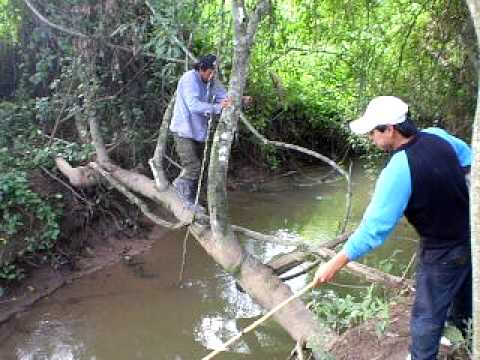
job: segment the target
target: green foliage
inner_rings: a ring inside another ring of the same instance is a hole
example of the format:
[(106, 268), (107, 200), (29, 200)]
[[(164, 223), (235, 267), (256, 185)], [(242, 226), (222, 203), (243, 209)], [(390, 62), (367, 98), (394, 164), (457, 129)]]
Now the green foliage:
[[(0, 0), (0, 13), (5, 26), (0, 28), (0, 37), (18, 44), (19, 51), (16, 100), (0, 104), (0, 170), (17, 178), (23, 178), (12, 170), (27, 172), (40, 166), (51, 168), (54, 156), (63, 156), (74, 164), (89, 160), (93, 151), (90, 145), (80, 145), (84, 140), (75, 125), (85, 124), (89, 116), (96, 116), (106, 143), (112, 144), (111, 158), (123, 165), (133, 167), (151, 157), (156, 135), (165, 106), (174, 90), (179, 76), (190, 64), (182, 64), (185, 55), (179, 43), (186, 45), (196, 56), (210, 52), (220, 54), (221, 78), (225, 83), (232, 68), (232, 22), (229, 3), (222, 0), (210, 1), (151, 0), (147, 2), (113, 2), (100, 6), (76, 0), (34, 1), (34, 5), (53, 22), (103, 40), (90, 42), (68, 36), (39, 23), (20, 0)], [(246, 92), (255, 98), (255, 104), (248, 114), (255, 126), (272, 139), (307, 146), (337, 159), (342, 157), (344, 144), (358, 153), (369, 149), (367, 140), (350, 137), (346, 124), (358, 115), (371, 97), (381, 94), (396, 94), (413, 104), (414, 115), (426, 126), (439, 117), (448, 128), (468, 133), (474, 108), (476, 74), (473, 65), (477, 56), (475, 39), (465, 4), (461, 1), (348, 1), (344, 0), (304, 1), (273, 1), (273, 11), (261, 24), (252, 51)], [(241, 134), (243, 144), (253, 147), (270, 168), (282, 167), (282, 155), (270, 146), (262, 146), (247, 132)], [(369, 162), (378, 161), (378, 153), (369, 152)], [(110, 4), (114, 7), (114, 16), (104, 14)], [(95, 8), (79, 16), (79, 10), (90, 6)], [(141, 48), (155, 55), (155, 59), (140, 53)], [(247, 1), (248, 10), (252, 12), (255, 2)], [(9, 221), (16, 222), (13, 212)]]
[[(423, 126), (430, 126), (434, 119), (442, 119), (441, 123), (453, 130), (470, 126), (475, 104), (476, 72), (471, 66), (470, 53), (476, 51), (475, 44), (470, 41), (474, 36), (467, 9), (463, 2), (455, 1), (449, 3), (425, 1), (391, 1), (357, 2), (332, 0), (319, 2), (302, 1), (288, 2), (277, 2), (271, 19), (265, 21), (257, 37), (256, 49), (252, 56), (251, 77), (249, 85), (263, 95), (260, 101), (265, 111), (257, 111), (255, 118), (270, 118), (273, 110), (283, 109), (285, 117), (302, 121), (304, 126), (316, 130), (320, 137), (329, 128), (340, 130), (339, 135), (344, 136), (341, 130), (345, 123), (357, 117), (371, 97), (382, 94), (394, 94), (402, 97), (411, 104), (415, 116)], [(285, 96), (280, 96), (270, 77), (270, 73), (275, 73), (283, 84)], [(351, 144), (359, 151), (367, 150), (366, 143), (351, 139)]]
[(54, 157), (60, 156), (74, 163), (78, 163), (86, 160), (90, 158), (93, 152), (93, 147), (89, 144), (83, 145), (55, 139), (54, 138), (49, 147), (50, 138), (44, 135), (41, 128), (36, 125), (34, 112), (34, 108), (45, 107), (45, 100), (40, 98), (35, 106), (32, 100), (26, 100), (16, 103), (6, 101), (0, 102), (0, 170), (8, 171), (13, 168), (25, 170), (35, 169), (40, 166), (52, 167)]
[(17, 281), (21, 280), (25, 277), (25, 273), (23, 269), (18, 267), (16, 264), (9, 263), (5, 263), (7, 264), (0, 265), (0, 280), (9, 281)]
[(335, 331), (340, 333), (371, 318), (377, 318), (378, 320), (375, 325), (376, 334), (381, 335), (384, 331), (389, 319), (389, 305), (384, 298), (376, 296), (373, 285), (368, 288), (364, 297), (359, 301), (349, 294), (343, 297), (337, 296), (334, 292), (330, 291), (315, 294), (313, 306), (313, 310), (318, 317)]
[[(451, 342), (452, 346), (452, 352), (456, 355), (464, 354), (464, 356), (460, 358), (470, 359), (472, 358), (471, 347), (473, 340), (473, 336), (472, 321), (471, 319), (468, 321), (465, 337), (462, 333), (458, 328), (450, 325), (446, 326), (443, 331), (443, 335)], [(457, 357), (454, 358), (457, 359)]]
[(5, 41), (10, 41), (14, 42), (17, 40), (17, 36), (18, 26), (20, 22), (20, 15), (18, 10), (12, 3), (12, 1), (6, 0), (0, 0), (0, 42)]
[[(60, 232), (59, 222), (61, 213), (61, 194), (52, 194), (50, 198), (44, 198), (39, 194), (31, 189), (28, 174), (41, 167), (48, 168), (53, 168), (53, 159), (57, 156), (61, 156), (73, 163), (78, 163), (91, 158), (93, 148), (89, 145), (82, 145), (56, 139), (49, 146), (50, 138), (44, 135), (35, 118), (35, 104), (33, 100), (25, 100), (21, 102), (12, 102), (4, 101), (0, 103), (0, 248), (0, 280), (18, 280), (24, 276), (24, 271), (21, 265), (23, 258), (30, 258), (34, 261), (49, 261)], [(37, 114), (41, 113), (40, 108), (46, 104), (45, 99), (37, 99)]]
[[(18, 256), (27, 256), (42, 253), (44, 257), (50, 253), (54, 246), (60, 232), (58, 221), (58, 212), (36, 193), (30, 189), (26, 173), (21, 171), (15, 170), (0, 174), (0, 216), (1, 220), (0, 227), (0, 252), (4, 256), (0, 260), (0, 279), (7, 280), (17, 279), (23, 275), (23, 270), (11, 262)], [(4, 158), (1, 154), (0, 159)]]
[(397, 270), (399, 266), (398, 257), (403, 251), (399, 249), (395, 249), (391, 255), (390, 256), (379, 261), (378, 266), (377, 264), (378, 269), (386, 273), (390, 274), (394, 273), (394, 270)]

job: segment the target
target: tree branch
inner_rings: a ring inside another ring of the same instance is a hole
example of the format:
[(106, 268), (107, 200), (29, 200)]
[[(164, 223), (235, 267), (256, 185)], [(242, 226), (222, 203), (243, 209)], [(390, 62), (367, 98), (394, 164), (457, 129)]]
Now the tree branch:
[(248, 22), (246, 34), (248, 38), (248, 46), (249, 48), (252, 44), (259, 24), (264, 15), (271, 11), (271, 0), (262, 0), (258, 2), (254, 11)]
[(164, 190), (168, 185), (168, 181), (166, 176), (164, 172), (163, 163), (163, 159), (165, 152), (165, 145), (167, 142), (168, 135), (170, 122), (172, 116), (175, 100), (176, 92), (172, 97), (166, 110), (165, 111), (159, 133), (155, 150), (153, 158), (149, 159), (149, 164), (153, 174), (157, 188), (160, 190)]
[[(256, 240), (271, 242), (283, 245), (296, 245), (303, 246), (308, 249), (308, 252), (298, 251), (284, 255), (285, 258), (280, 257), (268, 264), (276, 273), (280, 270), (276, 268), (288, 268), (294, 264), (296, 266), (306, 261), (313, 254), (323, 257), (331, 258), (335, 255), (335, 251), (330, 249), (347, 240), (351, 232), (345, 233), (340, 235), (336, 238), (320, 245), (312, 245), (300, 238), (293, 239), (285, 238), (262, 234), (248, 229), (237, 226), (232, 226), (232, 228)], [(382, 284), (387, 287), (392, 288), (398, 288), (407, 287), (412, 288), (414, 284), (411, 280), (406, 279), (393, 275), (385, 273), (377, 269), (355, 262), (351, 262), (346, 266), (346, 270), (356, 276), (359, 276), (368, 281)]]
[[(86, 39), (93, 39), (98, 40), (101, 38), (94, 36), (89, 36), (78, 31), (69, 29), (60, 25), (54, 23), (49, 20), (38, 11), (29, 0), (23, 0), (26, 5), (39, 20), (50, 27), (51, 27), (69, 35)], [(166, 61), (180, 63), (184, 63), (184, 60), (169, 57), (157, 56), (156, 54), (145, 51), (143, 47), (135, 49), (133, 48), (121, 45), (113, 44), (107, 41), (108, 42), (104, 42), (106, 46), (111, 47), (109, 48), (117, 49), (131, 53), (136, 54), (140, 52), (146, 56), (157, 59), (161, 59)]]
[(100, 166), (94, 162), (90, 162), (89, 166), (99, 173), (113, 186), (130, 200), (130, 202), (134, 204), (139, 207), (143, 214), (153, 222), (158, 225), (168, 228), (173, 229), (177, 229), (188, 224), (181, 221), (174, 224), (163, 219), (151, 212), (146, 203), (136, 196), (131, 192), (122, 184), (112, 176), (105, 170)]
[(285, 143), (282, 142), (269, 140), (256, 130), (243, 113), (240, 114), (240, 119), (245, 126), (258, 138), (259, 138), (262, 143), (266, 145), (272, 145), (283, 148), (297, 151), (308, 155), (318, 159), (326, 163), (335, 169), (335, 170), (346, 178), (348, 182), (350, 182), (350, 178), (347, 172), (332, 160), (325, 156), (314, 151), (297, 145)]
[(98, 180), (96, 177), (94, 172), (90, 168), (86, 167), (78, 167), (74, 168), (64, 159), (60, 157), (55, 158), (55, 163), (60, 172), (67, 177), (69, 182), (74, 186), (79, 188), (92, 186), (98, 184)]
[(33, 6), (29, 0), (23, 0), (24, 2), (27, 6), (42, 22), (51, 27), (56, 29), (73, 36), (87, 39), (91, 37), (77, 31), (71, 30), (51, 22), (45, 17)]
[(96, 116), (96, 111), (94, 105), (92, 104), (93, 94), (90, 90), (89, 95), (86, 100), (86, 113), (88, 117), (88, 121), (90, 130), (91, 139), (97, 155), (98, 162), (104, 167), (108, 166), (111, 162), (108, 155), (98, 124)]

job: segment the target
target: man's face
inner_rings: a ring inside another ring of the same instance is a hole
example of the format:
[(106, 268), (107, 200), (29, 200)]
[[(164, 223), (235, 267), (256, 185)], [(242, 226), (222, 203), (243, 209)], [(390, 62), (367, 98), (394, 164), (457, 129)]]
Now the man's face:
[(202, 80), (203, 81), (207, 83), (208, 81), (212, 80), (215, 74), (215, 69), (208, 69), (202, 70), (202, 68), (199, 72), (200, 76)]
[(393, 142), (393, 126), (389, 124), (383, 132), (377, 129), (376, 128), (369, 132), (368, 135), (369, 139), (379, 148), (383, 150), (388, 152), (393, 150), (394, 149)]

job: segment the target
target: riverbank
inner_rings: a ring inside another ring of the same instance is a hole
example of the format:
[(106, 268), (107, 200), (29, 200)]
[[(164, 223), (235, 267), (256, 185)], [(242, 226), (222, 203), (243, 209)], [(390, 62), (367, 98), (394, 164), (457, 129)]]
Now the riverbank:
[[(75, 265), (73, 269), (67, 266), (56, 269), (46, 265), (30, 270), (28, 277), (19, 284), (8, 289), (4, 296), (0, 298), (0, 324), (3, 326), (17, 314), (30, 309), (37, 301), (50, 295), (63, 286), (77, 279), (100, 270), (108, 266), (121, 261), (126, 261), (131, 257), (148, 251), (156, 240), (167, 232), (157, 228), (156, 231), (141, 231), (136, 237), (129, 237), (119, 232), (107, 238), (89, 238), (89, 251), (77, 256), (75, 260)], [(5, 334), (4, 330), (0, 332), (0, 342)], [(150, 224), (144, 223), (144, 226), (151, 228)]]
[[(100, 231), (90, 229), (90, 234), (97, 234), (94, 238), (88, 238), (89, 251), (75, 259), (75, 269), (63, 268), (58, 270), (46, 269), (36, 269), (31, 272), (32, 276), (25, 281), (25, 287), (16, 289), (15, 301), (10, 302), (17, 307), (17, 313), (30, 309), (40, 298), (48, 296), (61, 287), (83, 276), (102, 269), (108, 265), (128, 259), (141, 252), (154, 253), (156, 248), (162, 256), (146, 262), (149, 274), (155, 274), (155, 278), (143, 277), (142, 291), (152, 291), (156, 297), (151, 301), (134, 296), (128, 298), (129, 310), (137, 304), (142, 308), (156, 309), (152, 311), (147, 311), (147, 315), (140, 314), (138, 325), (133, 319), (129, 325), (129, 333), (137, 326), (137, 331), (143, 330), (145, 325), (144, 319), (158, 318), (165, 322), (164, 318), (170, 314), (178, 313), (178, 308), (187, 309), (191, 312), (192, 303), (184, 303), (188, 297), (197, 305), (198, 297), (221, 297), (227, 291), (222, 287), (220, 293), (213, 292), (204, 279), (211, 279), (217, 273), (207, 273), (204, 278), (196, 278), (199, 274), (199, 270), (211, 265), (215, 268), (213, 261), (205, 255), (203, 249), (197, 249), (198, 253), (194, 255), (189, 252), (189, 259), (195, 258), (198, 264), (194, 265), (189, 261), (188, 269), (191, 273), (185, 288), (172, 290), (169, 285), (159, 285), (165, 278), (167, 283), (177, 280), (177, 267), (171, 272), (163, 268), (151, 269), (152, 264), (165, 263), (167, 258), (178, 266), (178, 256), (164, 253), (170, 249), (180, 251), (182, 234), (178, 238), (170, 237), (169, 233), (146, 222), (138, 225), (137, 228), (144, 229), (143, 233), (126, 233), (119, 232), (106, 237), (99, 236)], [(372, 359), (372, 353), (375, 359), (404, 359), (408, 351), (408, 325), (410, 306), (408, 302), (392, 305), (390, 323), (380, 335), (376, 331), (377, 327), (374, 320), (349, 330), (339, 338), (331, 349), (337, 359)], [(234, 216), (241, 223), (252, 224), (251, 216), (258, 218), (259, 214), (269, 214), (278, 209), (285, 196), (285, 191), (280, 191), (287, 182), (291, 188), (290, 180), (281, 184), (280, 188), (270, 188), (273, 184), (262, 184), (262, 180), (257, 178), (252, 184), (257, 191), (247, 195), (251, 189), (241, 187), (242, 191), (230, 195), (237, 200), (235, 208), (241, 211)], [(95, 296), (104, 299), (109, 307), (121, 307), (123, 303), (116, 298), (111, 303), (104, 286), (98, 281), (92, 285), (102, 287), (100, 293), (80, 290), (77, 294), (66, 299), (63, 303), (68, 304), (66, 313), (73, 311), (71, 304), (76, 304), (79, 293), (83, 302), (88, 303), (94, 302)], [(316, 206), (330, 196), (323, 188), (322, 197), (318, 196), (317, 190), (304, 193), (305, 197), (294, 198), (291, 193), (287, 198), (291, 204), (306, 204), (305, 199), (312, 199)], [(17, 321), (6, 323), (0, 331), (0, 342), (16, 334), (21, 336), (22, 332), (12, 331), (12, 325), (16, 329), (17, 323), (21, 323), (33, 313), (38, 312), (33, 310)], [(218, 308), (226, 309), (225, 305), (215, 304), (211, 305), (215, 311), (211, 318), (201, 311), (201, 318), (211, 320), (223, 324), (218, 328), (224, 328), (224, 321), (228, 322), (228, 315), (224, 313), (218, 318)], [(196, 344), (201, 350), (195, 349), (197, 355), (209, 347), (209, 341), (200, 341), (190, 335), (175, 347), (175, 351), (186, 344)], [(243, 308), (238, 302), (238, 291), (233, 288), (227, 292), (234, 303), (232, 309)], [(285, 214), (277, 214), (279, 219), (293, 219), (292, 214), (297, 214), (298, 210), (292, 205)], [(261, 343), (257, 348), (251, 350), (250, 359), (272, 359), (268, 357), (258, 357), (263, 348)], [(154, 328), (145, 330), (144, 338), (148, 339), (153, 334), (161, 333), (163, 329)], [(252, 228), (276, 229), (281, 226), (276, 223), (265, 226), (257, 222)], [(153, 243), (165, 234), (171, 242), (162, 242), (148, 252)], [(114, 278), (108, 276), (109, 271), (98, 271), (98, 277), (104, 278), (110, 284)], [(139, 285), (128, 283), (126, 287), (131, 294), (138, 293)], [(51, 306), (48, 300), (37, 306), (41, 314)], [(172, 308), (167, 308), (159, 299), (170, 297)], [(190, 334), (195, 327), (194, 322), (189, 320), (186, 333)], [(85, 322), (88, 334), (91, 330), (93, 316)], [(115, 287), (115, 293), (119, 292), (118, 283), (127, 284), (127, 279), (120, 279)], [(167, 327), (179, 322), (176, 314)], [(308, 213), (325, 213), (317, 208), (312, 208)], [(74, 317), (77, 322), (78, 314), (86, 313), (86, 309), (81, 308)], [(171, 334), (183, 334), (180, 328), (174, 331), (170, 328)], [(247, 324), (251, 323), (250, 314), (244, 314)], [(102, 323), (107, 327), (111, 327), (110, 320)], [(140, 348), (148, 347), (149, 342), (145, 341)], [(83, 290), (93, 288), (90, 282)], [(244, 327), (242, 323), (234, 332)], [(65, 290), (69, 291), (74, 286), (68, 286)], [(34, 328), (26, 327), (30, 333)], [(318, 227), (311, 230), (318, 233)], [(226, 275), (225, 280), (230, 281), (230, 277)], [(195, 271), (192, 266), (198, 266)], [(8, 308), (8, 302), (3, 305)], [(292, 191), (296, 194), (302, 192)], [(106, 334), (111, 334), (109, 329)]]
[[(413, 303), (413, 294), (397, 298), (390, 306), (389, 311), (389, 318), (384, 328), (379, 332), (379, 325), (384, 320), (372, 319), (367, 321), (346, 331), (335, 341), (331, 348), (331, 354), (338, 360), (405, 360), (409, 354), (410, 336), (409, 324), (410, 320), (411, 307)], [(448, 340), (444, 340), (445, 344), (441, 345), (438, 360), (465, 360), (470, 359), (465, 352), (458, 344), (448, 344)]]

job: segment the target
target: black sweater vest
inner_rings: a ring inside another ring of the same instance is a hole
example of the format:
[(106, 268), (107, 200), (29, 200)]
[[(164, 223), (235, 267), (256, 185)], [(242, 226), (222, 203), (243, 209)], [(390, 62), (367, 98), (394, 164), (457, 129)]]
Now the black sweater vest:
[(466, 184), (464, 170), (461, 165), (452, 146), (445, 140), (438, 136), (420, 131), (411, 141), (397, 150), (406, 152), (411, 175), (412, 193), (405, 212), (405, 216), (421, 236), (421, 247), (425, 249), (447, 248), (462, 244), (468, 244), (470, 237), (469, 214), (469, 194)]

